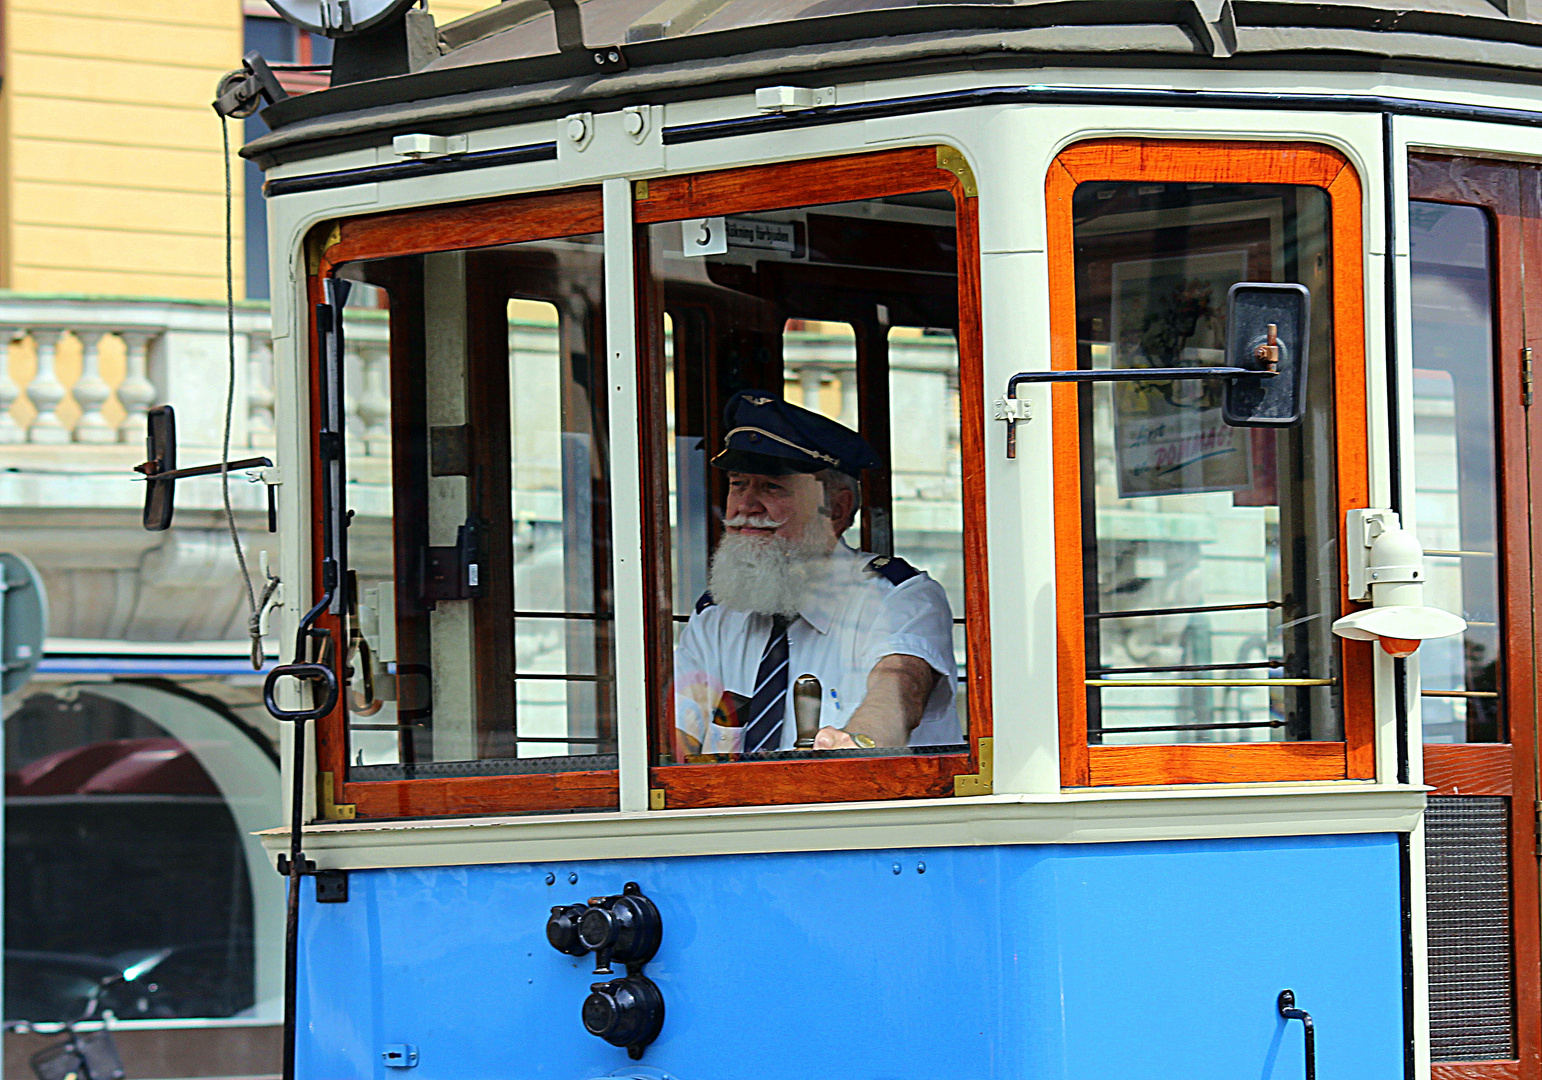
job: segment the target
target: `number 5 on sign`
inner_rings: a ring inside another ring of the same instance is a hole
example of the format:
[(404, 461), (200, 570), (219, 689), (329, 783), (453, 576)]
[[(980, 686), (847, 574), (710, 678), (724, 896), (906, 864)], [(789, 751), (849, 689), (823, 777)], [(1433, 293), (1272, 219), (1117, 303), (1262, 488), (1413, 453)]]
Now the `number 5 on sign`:
[(726, 253), (728, 246), (727, 234), (724, 217), (689, 219), (682, 222), (682, 231), (683, 253), (687, 256), (701, 256)]

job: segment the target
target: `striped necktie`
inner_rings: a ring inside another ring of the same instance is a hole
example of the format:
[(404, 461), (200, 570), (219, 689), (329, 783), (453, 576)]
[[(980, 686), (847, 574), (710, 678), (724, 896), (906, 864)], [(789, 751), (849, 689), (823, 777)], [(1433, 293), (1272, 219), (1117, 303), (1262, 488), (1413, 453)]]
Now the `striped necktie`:
[(775, 616), (756, 676), (756, 689), (746, 710), (750, 719), (745, 735), (744, 752), (780, 749), (788, 686), (789, 648), (787, 629), (791, 620), (781, 616)]

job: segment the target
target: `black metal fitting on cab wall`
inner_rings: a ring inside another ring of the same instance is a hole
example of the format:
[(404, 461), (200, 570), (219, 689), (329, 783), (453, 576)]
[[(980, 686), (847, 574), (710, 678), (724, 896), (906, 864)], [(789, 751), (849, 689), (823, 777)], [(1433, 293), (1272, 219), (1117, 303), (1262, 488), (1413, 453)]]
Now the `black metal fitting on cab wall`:
[(631, 1058), (639, 1060), (645, 1047), (657, 1037), (664, 1020), (664, 999), (657, 986), (643, 974), (643, 966), (654, 957), (662, 940), (662, 921), (657, 908), (634, 881), (625, 884), (622, 894), (590, 898), (587, 903), (555, 906), (551, 910), (546, 929), (548, 940), (557, 951), (576, 958), (595, 953), (595, 975), (613, 975), (612, 962), (625, 964), (627, 976), (592, 985), (582, 1009), (582, 1021), (587, 1031), (616, 1046), (626, 1048)]
[(1296, 1002), (1293, 990), (1285, 989), (1280, 992), (1277, 999), (1277, 1012), (1286, 1021), (1297, 1019), (1302, 1021), (1304, 1034), (1305, 1072), (1305, 1080), (1316, 1080), (1315, 1059), (1315, 1035), (1313, 1021), (1309, 1013), (1296, 1007)]

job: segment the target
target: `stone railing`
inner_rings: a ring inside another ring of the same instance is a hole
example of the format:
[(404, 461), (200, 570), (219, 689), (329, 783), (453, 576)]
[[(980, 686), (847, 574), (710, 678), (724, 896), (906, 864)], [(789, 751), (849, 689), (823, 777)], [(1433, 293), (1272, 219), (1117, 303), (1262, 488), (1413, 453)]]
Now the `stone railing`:
[[(68, 445), (142, 444), (147, 409), (166, 402), (177, 407), (180, 441), (189, 447), (210, 448), (220, 445), (227, 357), (225, 310), (220, 304), (51, 297), (0, 296), (0, 444)], [(243, 304), (236, 310), (237, 408), (232, 427), (233, 445), (261, 447), (273, 443), (274, 397), (269, 313), (266, 304)], [(382, 452), (388, 413), (385, 379), (386, 331), (383, 313), (365, 312), (349, 319), (349, 426)]]

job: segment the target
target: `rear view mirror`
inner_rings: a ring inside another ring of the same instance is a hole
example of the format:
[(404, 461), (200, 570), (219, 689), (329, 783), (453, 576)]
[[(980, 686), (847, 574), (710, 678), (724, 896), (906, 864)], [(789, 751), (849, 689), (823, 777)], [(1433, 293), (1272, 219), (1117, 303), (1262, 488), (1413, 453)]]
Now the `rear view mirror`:
[[(170, 405), (150, 409), (147, 415), (147, 460), (134, 469), (146, 477), (146, 492), (142, 523), (146, 531), (163, 531), (169, 528), (173, 518), (175, 481), (180, 478), (220, 475), (244, 469), (269, 468), (274, 464), (269, 458), (262, 456), (184, 469), (177, 469), (174, 411)], [(276, 531), (276, 507), (272, 481), (264, 475), (251, 477), (267, 481), (269, 532)]]
[(174, 413), (171, 406), (165, 405), (150, 409), (147, 415), (146, 462), (137, 468), (147, 477), (145, 501), (142, 520), (144, 529), (150, 531), (163, 531), (169, 528), (173, 518), (175, 478), (157, 479), (158, 474), (176, 471), (176, 442)]
[(1260, 371), (1261, 375), (1228, 378), (1223, 399), (1223, 421), (1232, 426), (1293, 426), (1299, 424), (1304, 414), (1309, 342), (1310, 291), (1300, 284), (1239, 282), (1231, 286), (1228, 295), (1226, 365)]

